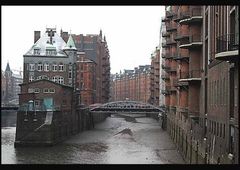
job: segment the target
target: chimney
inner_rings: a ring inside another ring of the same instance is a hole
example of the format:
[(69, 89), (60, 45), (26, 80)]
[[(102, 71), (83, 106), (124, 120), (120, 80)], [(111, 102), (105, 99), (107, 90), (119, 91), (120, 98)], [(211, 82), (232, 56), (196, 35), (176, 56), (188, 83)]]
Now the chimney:
[(40, 38), (40, 31), (34, 31), (34, 45)]

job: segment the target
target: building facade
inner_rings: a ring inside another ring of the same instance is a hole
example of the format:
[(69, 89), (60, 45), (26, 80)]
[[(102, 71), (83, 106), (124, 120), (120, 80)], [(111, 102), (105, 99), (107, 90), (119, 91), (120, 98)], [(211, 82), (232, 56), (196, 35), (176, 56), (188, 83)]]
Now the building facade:
[[(238, 6), (166, 6), (166, 16), (162, 20), (166, 25), (166, 32), (161, 33), (166, 42), (162, 44), (163, 49), (162, 54), (162, 58), (165, 62), (164, 67), (166, 72), (171, 74), (164, 74), (164, 79), (166, 83), (165, 88), (162, 92), (165, 96), (165, 103), (167, 118), (167, 129), (186, 161), (190, 163), (209, 163), (213, 164), (230, 163), (238, 163), (238, 138), (239, 92), (239, 60), (238, 49), (239, 44), (238, 33), (239, 26), (238, 15), (239, 11)], [(177, 68), (174, 72), (170, 72), (173, 68)]]
[(22, 72), (20, 71), (14, 71), (10, 69), (10, 66), (8, 62), (5, 71), (2, 71), (1, 80), (2, 81), (1, 84), (1, 102), (3, 106), (18, 105), (19, 105), (19, 98), (18, 94), (20, 93), (20, 86), (19, 86), (23, 81)]
[(146, 103), (148, 103), (150, 98), (150, 65), (144, 65), (146, 66), (141, 66), (137, 67), (133, 70), (126, 70), (125, 69), (123, 73), (120, 72), (119, 74), (117, 73), (113, 75), (112, 76), (112, 93), (111, 95), (112, 101), (118, 101), (127, 100), (140, 101)]
[[(102, 35), (101, 29), (99, 34), (89, 34), (85, 35), (81, 34), (78, 35), (74, 34), (72, 36), (73, 38), (78, 52), (84, 52), (86, 57), (86, 59), (95, 63), (95, 68), (96, 72), (94, 78), (94, 83), (93, 83), (95, 91), (95, 97), (94, 102), (97, 103), (105, 103), (109, 101), (110, 93), (110, 56), (108, 47), (106, 39), (106, 37)], [(61, 31), (61, 36), (65, 41), (66, 42), (69, 36), (68, 33), (69, 32), (65, 32)]]
[(151, 56), (151, 64), (150, 81), (150, 89), (151, 93), (150, 98), (150, 104), (154, 105), (155, 106), (159, 107), (160, 103), (159, 99), (160, 93), (159, 94), (160, 80), (160, 50), (157, 46), (154, 52)]

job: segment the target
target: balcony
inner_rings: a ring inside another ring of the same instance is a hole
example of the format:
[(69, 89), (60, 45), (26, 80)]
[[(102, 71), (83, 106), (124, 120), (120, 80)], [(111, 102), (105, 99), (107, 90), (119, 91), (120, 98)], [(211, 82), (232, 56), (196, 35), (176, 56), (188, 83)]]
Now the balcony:
[(171, 69), (170, 68), (170, 67), (165, 65), (165, 64), (160, 65), (162, 66), (162, 69), (167, 70)]
[(169, 37), (170, 35), (170, 33), (165, 31), (162, 31), (162, 37)]
[(202, 35), (200, 34), (194, 34), (196, 35), (192, 35), (188, 37), (190, 38), (182, 39), (180, 42), (179, 48), (189, 49), (193, 48), (197, 48), (202, 47), (203, 42), (202, 41)]
[(193, 7), (195, 8), (190, 8), (190, 10), (188, 11), (182, 12), (181, 15), (181, 19), (179, 21), (180, 24), (188, 24), (197, 23), (201, 23), (203, 19), (202, 15), (202, 11), (201, 7)]
[(172, 45), (177, 43), (178, 42), (174, 41), (174, 39), (170, 38), (166, 40), (166, 44), (168, 45)]
[(172, 59), (177, 60), (184, 60), (188, 61), (189, 60), (189, 56), (188, 55), (178, 54)]
[(191, 70), (188, 72), (180, 72), (180, 75), (179, 82), (188, 81), (201, 81), (201, 76), (202, 70)]
[(161, 80), (162, 78), (165, 82), (165, 80), (169, 80), (170, 78), (168, 74), (162, 74), (161, 76)]
[(176, 22), (180, 22), (179, 21), (190, 17), (190, 15), (189, 11), (183, 11), (179, 10), (177, 15), (174, 17), (173, 16), (173, 20)]
[(166, 31), (169, 32), (176, 30), (177, 30), (177, 24), (174, 22), (172, 22), (168, 25), (166, 25)]
[(239, 34), (227, 34), (216, 38), (216, 42), (217, 44), (215, 58), (219, 60), (228, 61), (233, 61), (238, 59), (239, 57)]
[(162, 48), (166, 48), (169, 47), (166, 42), (163, 42), (162, 44)]
[(176, 41), (178, 41), (182, 39), (188, 39), (189, 38), (189, 34), (183, 33), (182, 34), (179, 30), (175, 38), (173, 39)]
[(162, 17), (162, 22), (165, 22), (170, 20), (170, 19), (166, 17)]
[(179, 79), (175, 79), (174, 81), (173, 79), (173, 86), (178, 87), (187, 86), (190, 84), (186, 81), (180, 81), (179, 83)]
[(165, 70), (166, 72), (171, 73), (176, 72), (178, 70), (175, 68), (170, 67), (170, 69), (169, 70)]
[(164, 95), (170, 95), (170, 86), (165, 86), (165, 89), (160, 91), (162, 92), (161, 93)]
[(174, 16), (174, 13), (171, 11), (166, 11), (166, 18), (170, 18)]

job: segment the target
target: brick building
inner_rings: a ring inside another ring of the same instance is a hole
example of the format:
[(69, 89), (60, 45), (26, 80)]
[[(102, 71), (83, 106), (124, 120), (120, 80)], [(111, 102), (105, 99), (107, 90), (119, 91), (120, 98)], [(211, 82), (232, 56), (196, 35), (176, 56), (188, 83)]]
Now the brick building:
[[(96, 73), (95, 73), (93, 85), (95, 86), (92, 88), (96, 90), (95, 94), (94, 92), (95, 97), (94, 102), (99, 103), (105, 103), (109, 101), (110, 93), (110, 56), (106, 39), (106, 37), (102, 35), (102, 31), (100, 30), (99, 36), (98, 34), (86, 34), (88, 35), (78, 34), (80, 35), (72, 34), (73, 38), (78, 52), (84, 52), (87, 60), (95, 63), (95, 67)], [(69, 37), (68, 32), (63, 32), (61, 29), (61, 36), (65, 41), (66, 42), (68, 38)]]
[(154, 105), (155, 106), (159, 106), (159, 99), (160, 93), (159, 95), (160, 79), (160, 51), (158, 46), (155, 50), (151, 57), (151, 63), (150, 86), (151, 95), (150, 96), (150, 104)]
[[(57, 105), (55, 100), (62, 97), (63, 93), (55, 93), (56, 89), (49, 89), (50, 85), (48, 81), (44, 80), (48, 80), (62, 85), (71, 87), (75, 93), (76, 87), (76, 68), (77, 52), (72, 36), (69, 36), (67, 43), (56, 33), (56, 29), (52, 28), (47, 28), (45, 34), (41, 37), (39, 31), (35, 31), (34, 44), (30, 49), (24, 56), (24, 73), (22, 88), (20, 96), (24, 93), (24, 97), (20, 97), (20, 102), (22, 105), (27, 104), (22, 101), (28, 102), (23, 98), (27, 98), (30, 100), (26, 93), (25, 86), (29, 86), (29, 83), (37, 81), (42, 85), (42, 89), (36, 89), (32, 92), (30, 89), (29, 95), (32, 96), (31, 93), (43, 93), (44, 97), (41, 98), (41, 100), (37, 100), (31, 99), (35, 102), (34, 106), (38, 105), (43, 106), (42, 108), (55, 110), (60, 107)], [(67, 103), (71, 105), (67, 108), (71, 108), (72, 103)], [(53, 96), (49, 98), (49, 92)], [(69, 109), (69, 114), (71, 111)]]
[[(238, 163), (238, 138), (239, 90), (239, 66), (238, 47), (239, 43), (238, 34), (239, 25), (238, 16), (239, 10), (237, 6), (166, 6), (166, 16), (162, 20), (166, 25), (166, 32), (162, 32), (162, 37), (167, 41), (162, 43), (162, 58), (165, 63), (162, 69), (169, 74), (164, 74), (166, 84), (165, 89), (161, 91), (165, 96), (165, 103), (167, 118), (167, 129), (185, 159), (189, 163)], [(170, 71), (174, 68), (178, 68), (176, 70)]]
[(20, 88), (19, 84), (20, 84), (23, 82), (22, 73), (21, 71), (14, 70), (14, 71), (10, 69), (10, 66), (8, 62), (5, 71), (2, 71), (1, 80), (1, 101), (2, 105), (18, 105), (19, 103), (19, 99), (18, 95), (20, 92)]
[(150, 98), (150, 65), (144, 65), (146, 66), (141, 66), (137, 67), (133, 70), (124, 70), (124, 72), (119, 74), (117, 73), (114, 75), (112, 75), (112, 93), (111, 95), (112, 101), (119, 101), (128, 99), (129, 100), (137, 101), (141, 101), (145, 103), (148, 103)]
[(96, 63), (91, 60), (87, 58), (85, 52), (78, 52), (77, 71), (77, 85), (80, 89), (80, 103), (87, 106), (92, 104), (96, 103)]

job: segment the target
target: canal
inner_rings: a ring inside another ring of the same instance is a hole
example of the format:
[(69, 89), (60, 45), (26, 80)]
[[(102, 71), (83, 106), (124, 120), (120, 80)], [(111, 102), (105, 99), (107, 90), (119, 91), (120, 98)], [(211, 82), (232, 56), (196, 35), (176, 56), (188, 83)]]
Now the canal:
[(116, 115), (109, 117), (103, 122), (96, 124), (93, 130), (88, 130), (80, 133), (74, 136), (62, 143), (52, 147), (38, 147), (14, 148), (15, 133), (16, 127), (16, 117), (16, 113), (12, 113), (7, 116), (2, 113), (2, 128), (1, 126), (2, 134), (2, 151), (1, 160), (2, 164), (183, 164), (184, 162), (181, 156), (176, 149), (167, 132), (162, 130), (157, 120), (142, 115), (130, 115), (126, 114)]

